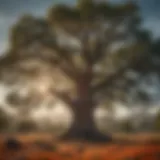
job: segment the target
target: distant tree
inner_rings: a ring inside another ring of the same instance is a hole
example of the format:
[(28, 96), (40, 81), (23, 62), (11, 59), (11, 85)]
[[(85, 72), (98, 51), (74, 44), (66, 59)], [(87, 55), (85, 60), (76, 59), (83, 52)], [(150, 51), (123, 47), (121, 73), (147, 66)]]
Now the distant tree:
[[(93, 112), (96, 107), (108, 99), (115, 99), (113, 98), (125, 99), (127, 92), (123, 92), (132, 84), (130, 81), (126, 83), (125, 73), (130, 70), (146, 70), (146, 65), (145, 60), (150, 50), (151, 39), (147, 31), (141, 30), (141, 23), (138, 6), (135, 3), (129, 2), (123, 4), (113, 5), (107, 2), (96, 2), (92, 0), (78, 0), (76, 5), (72, 7), (62, 4), (56, 5), (49, 10), (46, 20), (41, 20), (28, 16), (21, 19), (13, 28), (11, 34), (11, 50), (13, 50), (10, 55), (17, 52), (20, 48), (25, 49), (32, 46), (36, 42), (37, 42), (53, 51), (52, 63), (61, 70), (61, 72), (73, 82), (75, 87), (73, 95), (69, 90), (62, 91), (55, 89), (51, 89), (52, 94), (65, 102), (71, 108), (74, 113), (74, 121), (67, 133), (62, 136), (62, 139), (75, 139), (97, 141), (106, 141), (110, 139), (107, 135), (104, 135), (98, 131), (93, 118)], [(64, 41), (70, 42), (71, 38), (75, 39), (81, 48), (76, 48), (71, 43), (69, 48), (64, 46), (60, 43), (63, 39), (59, 37), (62, 35), (68, 40)], [(122, 83), (119, 83), (121, 79)]]
[(127, 132), (127, 133), (135, 131), (134, 130), (134, 129), (132, 125), (132, 121), (131, 120), (128, 120), (124, 121), (121, 125), (121, 129), (123, 132)]
[(155, 117), (155, 122), (154, 127), (155, 131), (160, 131), (160, 112), (158, 112), (156, 118)]
[(10, 124), (10, 118), (8, 114), (7, 116), (7, 112), (6, 114), (1, 108), (0, 111), (0, 132), (7, 131), (11, 125), (10, 126), (11, 122)]
[(36, 124), (35, 125), (34, 121), (27, 119), (29, 120), (23, 120), (17, 124), (18, 126), (17, 127), (17, 131), (20, 132), (33, 132), (37, 130), (38, 128)]

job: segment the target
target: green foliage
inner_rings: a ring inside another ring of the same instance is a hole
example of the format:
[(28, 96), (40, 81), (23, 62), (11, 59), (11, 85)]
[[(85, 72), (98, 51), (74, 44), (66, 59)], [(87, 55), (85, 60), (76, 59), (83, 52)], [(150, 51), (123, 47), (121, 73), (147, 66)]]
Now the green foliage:
[(105, 2), (101, 2), (103, 3), (98, 3), (95, 8), (96, 14), (101, 17), (105, 18), (105, 17), (109, 18), (113, 16), (114, 13), (115, 15), (114, 11), (114, 7), (110, 4)]
[(66, 5), (61, 4), (57, 5), (49, 9), (48, 17), (51, 22), (53, 22), (53, 26), (55, 22), (60, 22), (64, 21), (66, 22), (67, 20), (71, 21), (76, 20), (80, 20), (80, 15), (78, 11), (74, 8), (69, 7)]
[(85, 25), (86, 26), (90, 25), (91, 27), (98, 20), (102, 19), (107, 21), (111, 23), (116, 20), (121, 19), (126, 25), (128, 22), (128, 27), (129, 27), (133, 30), (140, 22), (140, 20), (138, 12), (138, 6), (134, 3), (129, 2), (127, 3), (116, 5), (112, 5), (111, 3), (107, 2), (96, 2), (93, 0), (78, 0), (76, 6), (72, 7), (62, 4), (57, 5), (49, 9), (48, 16), (48, 17), (51, 23), (52, 21), (53, 27), (56, 23), (61, 24), (61, 27), (66, 25), (68, 23), (72, 23), (71, 29), (73, 26), (78, 27), (80, 27), (75, 24), (81, 25), (81, 29), (83, 29)]
[(22, 48), (30, 45), (35, 43), (39, 43), (43, 45), (53, 45), (54, 40), (48, 24), (48, 22), (43, 19), (36, 18), (30, 15), (23, 15), (18, 22), (13, 26), (11, 30), (11, 34), (10, 38), (11, 48), (16, 48), (14, 49), (21, 48)]
[(76, 7), (80, 9), (82, 9), (86, 7), (86, 10), (88, 8), (92, 8), (90, 7), (94, 5), (94, 0), (77, 0), (77, 6)]
[(153, 42), (152, 46), (152, 50), (153, 54), (159, 57), (160, 55), (160, 39), (158, 38), (157, 40)]
[(117, 14), (120, 16), (134, 15), (136, 12), (137, 14), (137, 12), (139, 9), (138, 5), (134, 2), (128, 1), (130, 2), (127, 2), (121, 5), (118, 5), (114, 8), (116, 9), (118, 13), (114, 13)]
[(123, 17), (127, 16), (134, 15), (135, 11), (136, 13), (138, 9), (138, 7), (135, 3), (129, 2), (119, 5), (113, 5), (110, 3), (104, 1), (98, 2), (97, 2), (93, 0), (78, 0), (77, 5), (78, 10), (79, 10), (82, 17), (83, 18), (89, 20), (93, 20), (93, 18), (99, 18), (97, 17), (106, 18), (110, 18), (117, 17), (117, 18), (122, 16)]
[(93, 1), (94, 0), (79, 0), (77, 4), (77, 6), (76, 6), (80, 13), (81, 18), (83, 19), (92, 20), (92, 19), (95, 14), (95, 5)]

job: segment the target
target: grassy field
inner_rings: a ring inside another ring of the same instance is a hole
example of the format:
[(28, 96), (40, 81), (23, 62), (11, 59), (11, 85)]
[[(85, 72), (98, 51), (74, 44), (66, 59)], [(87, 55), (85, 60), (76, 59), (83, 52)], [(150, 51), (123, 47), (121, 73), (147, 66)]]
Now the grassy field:
[(148, 133), (140, 134), (126, 134), (122, 133), (116, 134), (112, 134), (115, 140), (111, 143), (107, 144), (94, 144), (74, 142), (70, 142), (66, 143), (58, 141), (53, 135), (49, 134), (42, 134), (33, 133), (29, 134), (20, 134), (12, 135), (12, 139), (10, 135), (1, 135), (0, 144), (0, 160), (135, 160), (160, 160), (160, 134), (146, 134)]

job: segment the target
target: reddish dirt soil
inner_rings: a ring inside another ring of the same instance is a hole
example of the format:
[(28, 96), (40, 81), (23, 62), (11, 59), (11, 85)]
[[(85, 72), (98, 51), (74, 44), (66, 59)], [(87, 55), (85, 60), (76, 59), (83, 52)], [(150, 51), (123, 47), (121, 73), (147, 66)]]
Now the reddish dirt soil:
[(159, 138), (154, 138), (157, 136), (147, 136), (139, 135), (130, 137), (125, 139), (125, 135), (123, 138), (118, 137), (115, 142), (108, 144), (95, 144), (79, 143), (73, 142), (67, 143), (55, 141), (52, 136), (48, 135), (40, 135), (34, 134), (36, 135), (12, 135), (12, 139), (7, 136), (1, 136), (0, 143), (0, 160), (160, 160), (160, 147)]

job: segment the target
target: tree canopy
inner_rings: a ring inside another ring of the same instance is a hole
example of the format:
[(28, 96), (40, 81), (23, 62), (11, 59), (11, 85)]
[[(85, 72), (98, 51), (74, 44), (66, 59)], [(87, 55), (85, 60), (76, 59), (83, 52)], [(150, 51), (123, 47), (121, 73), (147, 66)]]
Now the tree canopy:
[[(134, 70), (140, 72), (147, 72), (152, 68), (150, 58), (151, 47), (152, 39), (149, 31), (145, 30), (141, 27), (141, 18), (138, 5), (130, 1), (125, 3), (116, 5), (108, 2), (97, 2), (93, 0), (78, 0), (76, 5), (70, 7), (64, 4), (59, 4), (52, 7), (47, 11), (46, 19), (33, 17), (32, 15), (25, 15), (12, 27), (10, 37), (10, 53), (7, 55), (11, 58), (16, 59), (12, 54), (17, 53), (17, 57), (21, 54), (23, 58), (22, 50), (29, 53), (32, 49), (32, 52), (42, 52), (47, 55), (46, 51), (50, 50), (50, 55), (49, 57), (55, 65), (59, 67), (66, 76), (75, 82), (84, 74), (88, 74), (89, 70), (92, 70), (92, 79), (90, 85), (93, 95), (101, 94), (106, 96), (106, 90), (110, 95), (117, 81), (124, 79), (124, 73), (130, 70)], [(60, 45), (60, 42), (63, 41), (64, 37), (66, 37), (66, 41), (70, 42), (69, 46), (73, 46), (70, 39), (76, 40), (80, 47), (75, 49)], [(129, 83), (125, 84), (124, 89), (127, 85), (132, 84), (129, 79)], [(156, 45), (153, 50), (156, 50)], [(60, 37), (62, 33), (63, 37)]]

